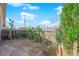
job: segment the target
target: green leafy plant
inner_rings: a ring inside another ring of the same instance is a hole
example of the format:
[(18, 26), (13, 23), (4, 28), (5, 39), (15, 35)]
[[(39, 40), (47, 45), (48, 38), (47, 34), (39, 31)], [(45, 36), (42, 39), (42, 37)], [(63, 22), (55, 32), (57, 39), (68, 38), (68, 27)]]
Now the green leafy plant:
[(42, 42), (44, 38), (44, 32), (42, 28), (41, 27), (37, 27), (35, 28), (32, 27), (28, 28), (28, 29), (26, 33), (27, 34), (27, 38), (28, 38), (37, 42)]
[[(77, 42), (79, 39), (79, 4), (74, 4), (70, 3), (72, 4), (64, 4), (64, 6), (62, 10), (61, 17), (61, 21), (59, 29), (61, 29), (56, 32), (61, 33), (60, 35), (56, 34), (56, 37), (58, 37), (57, 40), (59, 40), (61, 36), (61, 39), (61, 40), (57, 42), (59, 42), (63, 43), (64, 47), (69, 55), (71, 54), (71, 56), (73, 52), (73, 55), (77, 55)], [(62, 41), (63, 41), (64, 42), (62, 42)], [(70, 52), (69, 53), (69, 51), (70, 51)]]
[(50, 45), (48, 46), (47, 46), (44, 50), (45, 55), (50, 56), (56, 56), (57, 55), (56, 51), (57, 53), (57, 49), (51, 45)]

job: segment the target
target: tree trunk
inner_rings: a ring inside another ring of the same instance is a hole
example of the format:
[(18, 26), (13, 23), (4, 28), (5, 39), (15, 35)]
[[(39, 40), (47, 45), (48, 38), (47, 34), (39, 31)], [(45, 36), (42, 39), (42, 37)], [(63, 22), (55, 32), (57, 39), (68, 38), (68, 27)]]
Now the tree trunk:
[(58, 49), (57, 56), (62, 56), (62, 48), (60, 42), (58, 45)]
[(73, 56), (77, 56), (77, 41), (76, 39), (73, 43), (73, 53), (72, 51)]

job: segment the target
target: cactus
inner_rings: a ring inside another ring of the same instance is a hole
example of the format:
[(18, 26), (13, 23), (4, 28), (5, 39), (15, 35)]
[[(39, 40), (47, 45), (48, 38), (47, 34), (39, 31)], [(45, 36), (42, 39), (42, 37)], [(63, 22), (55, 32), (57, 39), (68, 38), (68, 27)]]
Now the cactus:
[(9, 37), (12, 41), (14, 38), (14, 29), (15, 29), (14, 25), (14, 21), (11, 19), (9, 19), (10, 23), (9, 21), (10, 29)]

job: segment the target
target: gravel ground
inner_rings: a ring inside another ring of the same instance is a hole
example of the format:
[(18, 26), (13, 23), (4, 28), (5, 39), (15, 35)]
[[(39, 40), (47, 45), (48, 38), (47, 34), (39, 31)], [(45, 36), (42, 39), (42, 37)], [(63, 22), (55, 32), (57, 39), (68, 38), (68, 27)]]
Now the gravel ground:
[(22, 39), (18, 40), (8, 40), (0, 42), (0, 56), (44, 56), (43, 51), (43, 45), (39, 43), (36, 43), (31, 40), (25, 39), (22, 40)]

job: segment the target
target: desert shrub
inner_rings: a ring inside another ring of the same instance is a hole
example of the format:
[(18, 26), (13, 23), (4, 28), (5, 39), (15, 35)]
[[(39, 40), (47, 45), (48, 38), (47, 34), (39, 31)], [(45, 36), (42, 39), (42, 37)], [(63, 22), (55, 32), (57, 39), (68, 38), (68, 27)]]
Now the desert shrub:
[(48, 56), (56, 56), (57, 54), (56, 55), (57, 49), (58, 48), (56, 48), (51, 45), (47, 46), (44, 50), (44, 54)]
[(37, 27), (35, 28), (32, 27), (28, 28), (28, 29), (26, 33), (27, 34), (27, 38), (35, 41), (36, 42), (42, 42), (42, 41), (44, 38), (44, 32), (42, 28), (41, 27)]

